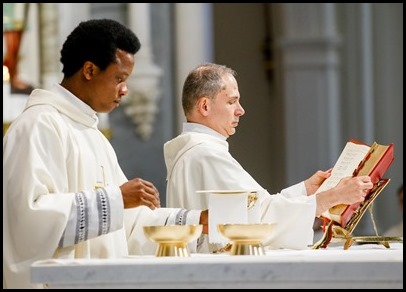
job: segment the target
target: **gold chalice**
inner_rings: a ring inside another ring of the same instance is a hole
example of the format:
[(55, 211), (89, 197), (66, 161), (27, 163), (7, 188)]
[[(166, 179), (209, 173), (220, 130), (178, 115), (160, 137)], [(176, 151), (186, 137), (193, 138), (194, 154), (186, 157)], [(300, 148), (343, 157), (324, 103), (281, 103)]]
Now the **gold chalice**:
[(218, 229), (219, 233), (226, 238), (231, 242), (231, 249), (230, 253), (233, 255), (264, 255), (265, 253), (262, 243), (264, 241), (269, 237), (276, 224), (274, 223), (266, 223), (262, 224), (219, 224)]
[(166, 226), (143, 226), (144, 233), (148, 239), (157, 243), (158, 245), (156, 251), (155, 256), (160, 257), (170, 256), (183, 257), (189, 257), (190, 253), (187, 244), (201, 235), (202, 231), (202, 225), (168, 225)]

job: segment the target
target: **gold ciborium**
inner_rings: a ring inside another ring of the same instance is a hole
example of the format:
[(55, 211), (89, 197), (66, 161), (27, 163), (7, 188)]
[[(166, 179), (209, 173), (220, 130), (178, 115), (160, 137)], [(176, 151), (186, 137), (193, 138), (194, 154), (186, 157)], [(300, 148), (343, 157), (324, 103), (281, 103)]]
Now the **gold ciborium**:
[(169, 225), (165, 226), (143, 226), (144, 233), (148, 239), (157, 243), (158, 245), (156, 251), (155, 256), (160, 257), (170, 256), (183, 257), (189, 257), (190, 253), (187, 244), (193, 240), (199, 237), (202, 232), (202, 225)]
[(265, 240), (270, 237), (272, 231), (277, 224), (271, 223), (265, 223), (263, 224), (219, 224), (218, 229), (219, 233), (226, 238), (231, 242), (231, 247), (230, 254), (235, 255), (264, 255), (265, 253), (262, 243)]

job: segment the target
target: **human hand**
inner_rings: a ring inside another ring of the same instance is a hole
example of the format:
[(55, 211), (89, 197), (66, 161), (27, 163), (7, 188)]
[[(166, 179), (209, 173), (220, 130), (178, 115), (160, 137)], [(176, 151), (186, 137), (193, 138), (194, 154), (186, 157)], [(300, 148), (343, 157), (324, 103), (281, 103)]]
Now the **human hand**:
[(308, 179), (304, 181), (307, 193), (307, 195), (311, 195), (315, 193), (320, 186), (324, 181), (326, 179), (331, 176), (331, 169), (330, 169), (326, 171), (319, 170), (309, 178)]
[(204, 234), (208, 234), (208, 210), (204, 210), (203, 212), (202, 210), (200, 217), (199, 224), (203, 225), (203, 229), (202, 233)]
[(323, 192), (318, 193), (316, 197), (317, 203), (316, 212), (316, 216), (320, 216), (323, 212), (334, 206), (342, 204), (347, 205), (351, 205), (355, 203), (362, 202), (366, 199), (365, 198), (369, 193), (373, 186), (370, 176), (356, 176), (354, 177), (346, 177), (340, 180), (338, 184), (333, 188)]
[(368, 176), (356, 176), (354, 177), (348, 177), (341, 179), (335, 188), (333, 188), (333, 191), (338, 194), (337, 199), (339, 200), (338, 204), (345, 204), (349, 205), (360, 202), (363, 202), (370, 191), (373, 187), (372, 179)]
[(157, 189), (151, 182), (144, 180), (140, 178), (135, 178), (130, 180), (122, 185), (120, 187), (122, 194), (124, 204), (124, 208), (131, 208), (136, 207), (144, 205), (152, 209), (160, 207), (160, 200), (159, 193)]

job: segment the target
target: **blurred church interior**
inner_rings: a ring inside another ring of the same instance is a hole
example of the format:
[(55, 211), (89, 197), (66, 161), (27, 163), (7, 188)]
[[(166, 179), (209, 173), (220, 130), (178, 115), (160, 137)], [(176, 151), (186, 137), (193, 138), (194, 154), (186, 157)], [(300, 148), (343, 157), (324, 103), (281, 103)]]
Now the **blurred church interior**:
[[(18, 73), (21, 80), (35, 87), (49, 88), (53, 83), (61, 81), (61, 67), (59, 61), (59, 50), (66, 37), (80, 21), (95, 18), (112, 18), (129, 26), (139, 37), (142, 43), (133, 74), (129, 82), (130, 92), (123, 106), (109, 114), (102, 115), (100, 127), (109, 138), (128, 177), (142, 177), (155, 183), (161, 193), (161, 202), (165, 205), (166, 170), (163, 158), (163, 144), (179, 133), (183, 119), (180, 101), (181, 87), (188, 72), (199, 63), (212, 62), (224, 64), (236, 70), (242, 104), (246, 111), (234, 136), (229, 139), (231, 153), (271, 194), (306, 178), (319, 169), (330, 169), (348, 140), (357, 139), (366, 143), (395, 144), (395, 160), (386, 175), (392, 181), (375, 202), (374, 215), (380, 233), (404, 217), (397, 213), (396, 189), (403, 183), (403, 3), (275, 3), (228, 4), (222, 3), (58, 3), (30, 3), (26, 15), (26, 23), (22, 37), (18, 60)], [(28, 94), (12, 92), (7, 71), (3, 66), (3, 131), (23, 109)], [(370, 218), (366, 215), (359, 227), (358, 233), (374, 234)], [(3, 63), (7, 50), (3, 24)]]

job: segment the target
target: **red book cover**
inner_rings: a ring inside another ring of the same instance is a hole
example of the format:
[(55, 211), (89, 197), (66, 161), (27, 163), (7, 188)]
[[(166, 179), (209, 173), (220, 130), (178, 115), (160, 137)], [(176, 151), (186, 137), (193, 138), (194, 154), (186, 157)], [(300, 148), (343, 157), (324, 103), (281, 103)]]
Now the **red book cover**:
[[(373, 183), (377, 184), (391, 165), (394, 159), (394, 144), (392, 143), (388, 145), (381, 145), (374, 142), (370, 149), (363, 159), (359, 164), (357, 168), (353, 174), (354, 176), (363, 175), (369, 175), (371, 178)], [(348, 222), (351, 218), (354, 213), (359, 207), (362, 203), (356, 203), (351, 205), (340, 205), (332, 208), (333, 210), (330, 209), (330, 213), (341, 214), (341, 219), (340, 226), (345, 227)], [(366, 198), (367, 200), (369, 193)]]

